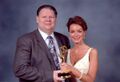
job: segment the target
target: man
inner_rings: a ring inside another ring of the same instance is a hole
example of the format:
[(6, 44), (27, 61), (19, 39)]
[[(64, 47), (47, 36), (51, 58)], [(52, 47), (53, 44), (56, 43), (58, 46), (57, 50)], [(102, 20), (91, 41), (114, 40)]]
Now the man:
[(61, 72), (59, 68), (57, 68), (54, 58), (51, 53), (48, 46), (49, 46), (49, 41), (47, 37), (50, 36), (52, 36), (55, 47), (56, 53), (57, 58), (60, 64), (60, 59), (58, 55), (60, 54), (60, 52), (59, 48), (64, 45), (68, 47), (66, 48), (70, 48), (69, 41), (67, 37), (59, 33), (55, 32), (54, 32), (56, 21), (57, 16), (57, 12), (55, 8), (53, 6), (49, 5), (43, 5), (39, 7), (37, 11), (36, 21), (38, 25), (38, 29), (30, 33), (24, 35), (19, 38), (18, 37), (17, 43), (15, 56), (14, 61), (14, 70), (15, 74), (19, 79), (20, 82), (58, 82), (64, 80), (60, 77), (58, 77), (58, 73), (60, 73)]

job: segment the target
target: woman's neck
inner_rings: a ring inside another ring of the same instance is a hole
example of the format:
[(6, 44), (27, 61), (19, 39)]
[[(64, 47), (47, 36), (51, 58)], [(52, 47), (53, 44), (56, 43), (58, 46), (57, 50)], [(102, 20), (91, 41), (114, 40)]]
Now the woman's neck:
[(74, 48), (80, 48), (80, 49), (84, 47), (85, 45), (85, 43), (81, 42), (83, 43), (78, 43), (74, 44)]

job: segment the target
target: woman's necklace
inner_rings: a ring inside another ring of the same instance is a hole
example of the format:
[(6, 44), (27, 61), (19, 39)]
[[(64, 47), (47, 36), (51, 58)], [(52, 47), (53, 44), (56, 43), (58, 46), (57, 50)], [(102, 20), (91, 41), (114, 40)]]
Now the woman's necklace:
[(79, 55), (80, 52), (79, 49), (74, 49), (72, 50), (71, 59), (72, 61), (70, 62), (74, 65), (79, 59), (80, 57), (80, 53)]
[(82, 46), (77, 46), (72, 49), (72, 56), (71, 57), (73, 65), (74, 64), (78, 61), (83, 57), (85, 52), (86, 52), (86, 48), (88, 48), (84, 45)]

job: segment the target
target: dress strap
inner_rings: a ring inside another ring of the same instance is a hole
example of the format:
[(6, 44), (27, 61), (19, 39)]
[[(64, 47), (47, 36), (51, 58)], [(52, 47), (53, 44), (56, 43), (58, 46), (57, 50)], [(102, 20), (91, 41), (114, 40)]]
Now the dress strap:
[(90, 59), (89, 58), (90, 53), (93, 48), (89, 48), (86, 54), (85, 53), (85, 58), (86, 58)]
[(67, 59), (67, 63), (71, 65), (72, 65), (70, 61), (70, 49), (68, 49)]
[(89, 48), (86, 54), (89, 54), (91, 52), (92, 48)]

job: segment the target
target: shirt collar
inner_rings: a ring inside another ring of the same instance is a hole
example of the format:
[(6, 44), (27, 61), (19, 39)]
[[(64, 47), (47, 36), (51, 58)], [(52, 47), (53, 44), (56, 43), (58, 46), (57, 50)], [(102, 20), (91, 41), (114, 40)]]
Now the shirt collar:
[(53, 38), (54, 39), (55, 39), (54, 34), (53, 32), (51, 35), (49, 35), (41, 30), (39, 28), (38, 30), (43, 38), (45, 40), (46, 40), (48, 36), (52, 36)]

